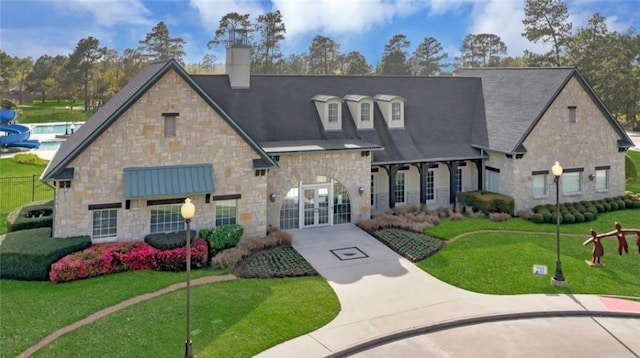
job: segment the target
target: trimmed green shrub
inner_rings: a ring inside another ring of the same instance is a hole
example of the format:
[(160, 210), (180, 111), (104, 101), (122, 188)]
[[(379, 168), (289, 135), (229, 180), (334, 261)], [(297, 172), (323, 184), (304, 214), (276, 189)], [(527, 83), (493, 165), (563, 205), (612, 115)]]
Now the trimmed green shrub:
[(585, 221), (585, 218), (583, 214), (579, 212), (575, 212), (577, 213), (573, 214), (575, 218), (575, 222), (577, 223), (581, 223)]
[(605, 211), (605, 210), (603, 205), (599, 202), (597, 203), (595, 203), (594, 206), (600, 214), (601, 213)]
[(53, 200), (44, 200), (30, 203), (17, 208), (10, 212), (7, 218), (7, 232), (31, 229), (46, 227), (51, 228), (53, 224)]
[(591, 212), (585, 212), (584, 215), (585, 221), (591, 221), (595, 220), (596, 216)]
[(626, 205), (624, 201), (620, 199), (618, 199), (615, 201), (618, 206), (618, 209), (621, 210), (626, 208)]
[(605, 213), (606, 212), (608, 212), (612, 210), (612, 207), (610, 203), (609, 202), (605, 202), (602, 204), (604, 208)]
[(552, 223), (553, 221), (554, 216), (553, 215), (550, 211), (545, 211), (542, 213), (544, 221), (542, 222), (548, 223)]
[(611, 211), (615, 211), (619, 209), (618, 203), (614, 201), (610, 201), (612, 202), (609, 202), (610, 208), (611, 206)]
[(237, 245), (244, 233), (244, 228), (240, 225), (235, 224), (233, 225), (225, 225), (209, 229), (204, 229), (200, 230), (199, 235), (209, 244), (209, 259), (219, 252)]
[(571, 224), (575, 223), (575, 219), (574, 215), (568, 213), (562, 216), (562, 223)]
[(530, 219), (532, 222), (537, 223), (543, 223), (544, 221), (544, 216), (540, 213), (535, 213)]
[(502, 213), (506, 213), (513, 216), (515, 206), (513, 198), (502, 194), (486, 191), (469, 191), (467, 192), (459, 192), (456, 194), (457, 198), (463, 205), (472, 207), (475, 211), (479, 211), (488, 214), (493, 212)]
[(6, 234), (0, 245), (0, 278), (22, 280), (48, 281), (49, 277), (49, 271), (52, 264), (68, 254), (86, 249), (91, 246), (91, 240), (89, 236), (81, 236), (65, 238), (51, 238), (51, 228), (39, 228), (35, 229), (17, 231)]
[[(157, 249), (162, 250), (170, 250), (186, 246), (186, 230), (167, 233), (159, 233), (149, 234), (145, 236), (144, 241), (151, 246)], [(196, 230), (190, 230), (190, 235), (191, 245), (193, 242), (193, 240), (196, 236)]]
[(20, 164), (31, 165), (37, 166), (46, 167), (48, 163), (48, 160), (46, 160), (33, 153), (19, 153), (14, 155), (13, 160), (18, 163)]

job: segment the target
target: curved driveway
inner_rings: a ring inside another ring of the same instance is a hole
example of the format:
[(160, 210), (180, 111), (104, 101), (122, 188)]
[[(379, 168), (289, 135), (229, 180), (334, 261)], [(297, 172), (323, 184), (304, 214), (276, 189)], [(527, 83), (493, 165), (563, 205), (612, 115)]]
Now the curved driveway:
[[(603, 356), (640, 357), (640, 303), (606, 298), (592, 295), (552, 295), (536, 294), (505, 296), (480, 294), (458, 289), (427, 274), (352, 224), (327, 227), (292, 231), (294, 238), (293, 245), (329, 283), (338, 296), (342, 310), (334, 320), (318, 330), (283, 343), (259, 354), (258, 357), (316, 357), (356, 355), (362, 357), (449, 356), (517, 356), (524, 357), (535, 356), (564, 357), (579, 354), (591, 357)], [(627, 318), (591, 318), (603, 315), (619, 315)], [(548, 318), (557, 315), (565, 318)]]

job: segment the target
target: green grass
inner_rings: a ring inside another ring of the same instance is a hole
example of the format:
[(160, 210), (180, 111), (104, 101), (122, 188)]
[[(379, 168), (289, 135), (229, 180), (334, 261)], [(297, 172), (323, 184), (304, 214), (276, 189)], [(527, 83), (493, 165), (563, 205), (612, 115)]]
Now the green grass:
[[(333, 319), (340, 309), (337, 298), (326, 282), (320, 278), (289, 278), (287, 279), (247, 280), (241, 279), (192, 288), (192, 338), (195, 355), (199, 357), (250, 357), (270, 347), (318, 328)], [(185, 302), (185, 290), (180, 290), (123, 310), (64, 336), (36, 353), (33, 357), (68, 357), (71, 351), (74, 356), (91, 357), (133, 357), (138, 356), (153, 357), (175, 357), (183, 354), (186, 333)]]
[[(581, 245), (587, 237), (561, 237), (560, 251), (563, 271), (569, 286), (563, 289), (556, 288), (549, 282), (555, 268), (556, 250), (556, 240), (554, 235), (502, 233), (477, 233), (454, 241), (448, 244), (437, 254), (426, 260), (419, 262), (418, 266), (435, 277), (460, 288), (477, 292), (492, 294), (559, 293), (584, 294), (607, 294), (640, 297), (640, 259), (634, 237), (629, 236), (631, 253), (620, 256), (614, 251), (618, 241), (614, 238), (604, 239), (605, 255), (601, 260), (606, 266), (602, 268), (589, 267), (584, 261), (591, 258), (592, 247)], [(549, 272), (545, 277), (533, 275), (532, 270), (534, 264), (547, 265)], [(640, 219), (638, 215), (636, 222)]]
[[(71, 101), (64, 99), (59, 100), (53, 99), (45, 99), (44, 103), (39, 99), (35, 99), (27, 106), (46, 107), (57, 107), (64, 108), (72, 105)], [(79, 101), (73, 101), (73, 108), (83, 108), (83, 102)]]
[[(83, 121), (87, 120), (96, 112), (94, 111), (72, 110), (64, 108), (45, 106), (22, 106), (19, 108), (20, 112), (17, 118), (17, 121), (24, 124), (35, 123)], [(76, 105), (75, 108), (79, 108)]]
[[(10, 157), (5, 159), (0, 159), (0, 214), (6, 214), (17, 207), (28, 203), (34, 201), (44, 200), (53, 198), (53, 190), (39, 181), (39, 177), (43, 171), (45, 167), (32, 165), (26, 165), (17, 163)], [(0, 234), (5, 233), (2, 230), (4, 223), (0, 227)], [(32, 195), (34, 184), (36, 192)], [(14, 179), (17, 177), (23, 177), (20, 179)]]
[[(631, 180), (626, 183), (626, 189), (635, 193), (640, 193), (640, 172), (635, 177), (635, 178)], [(633, 161), (635, 165), (637, 170), (640, 170), (640, 151), (629, 150), (627, 153), (628, 157)]]
[[(141, 294), (157, 290), (185, 280), (185, 272), (134, 271), (60, 284), (54, 284), (47, 282), (0, 280), (0, 289), (2, 301), (0, 308), (0, 317), (2, 317), (2, 328), (0, 332), (0, 343), (4, 355), (13, 357), (54, 331), (100, 310)], [(206, 270), (193, 270), (193, 278), (215, 274), (218, 271)]]
[[(503, 222), (494, 222), (485, 217), (483, 218), (470, 218), (459, 220), (442, 219), (438, 225), (426, 231), (427, 235), (447, 240), (464, 233), (482, 230), (505, 230), (520, 231), (543, 232), (556, 232), (556, 225), (545, 223), (537, 224), (525, 219), (517, 218), (513, 218)], [(640, 227), (640, 209), (629, 209), (597, 214), (598, 218), (594, 221), (576, 224), (569, 224), (561, 225), (560, 229), (561, 233), (574, 234), (582, 234), (587, 237), (591, 228), (600, 233), (613, 230), (614, 221), (620, 222), (625, 227)]]

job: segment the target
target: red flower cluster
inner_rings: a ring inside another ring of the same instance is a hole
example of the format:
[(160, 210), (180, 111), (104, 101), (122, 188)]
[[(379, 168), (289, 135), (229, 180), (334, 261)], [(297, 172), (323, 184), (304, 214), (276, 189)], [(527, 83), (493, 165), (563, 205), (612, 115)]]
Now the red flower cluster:
[[(64, 282), (125, 271), (144, 270), (165, 270), (178, 271), (186, 269), (186, 251), (185, 247), (168, 250), (158, 250), (144, 242), (124, 242), (118, 243), (94, 244), (88, 249), (68, 255), (53, 264), (49, 274), (50, 280), (55, 283)], [(192, 267), (201, 267), (206, 263), (208, 247), (206, 241), (200, 238), (195, 238), (191, 249)]]

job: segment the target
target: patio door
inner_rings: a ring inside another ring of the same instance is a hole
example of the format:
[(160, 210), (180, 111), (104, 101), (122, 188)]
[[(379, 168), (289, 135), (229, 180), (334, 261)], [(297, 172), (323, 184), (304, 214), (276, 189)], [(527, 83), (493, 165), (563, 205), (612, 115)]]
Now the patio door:
[(331, 188), (331, 184), (325, 184), (323, 185), (319, 185), (303, 186), (303, 197), (301, 202), (302, 220), (302, 227), (309, 227), (327, 225), (331, 224), (332, 211)]

